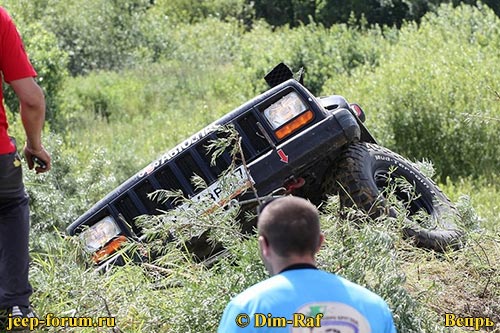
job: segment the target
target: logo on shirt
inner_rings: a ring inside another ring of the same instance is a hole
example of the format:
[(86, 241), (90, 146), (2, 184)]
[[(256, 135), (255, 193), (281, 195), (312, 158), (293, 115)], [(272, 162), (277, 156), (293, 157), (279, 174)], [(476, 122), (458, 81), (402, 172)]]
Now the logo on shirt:
[(351, 306), (337, 302), (327, 302), (323, 303), (315, 303), (304, 305), (296, 311), (299, 313), (303, 313), (307, 316), (314, 317), (319, 313), (323, 313), (323, 317), (321, 319), (321, 327), (308, 328), (300, 327), (295, 327), (290, 331), (293, 333), (371, 333), (372, 331), (369, 322), (361, 313)]

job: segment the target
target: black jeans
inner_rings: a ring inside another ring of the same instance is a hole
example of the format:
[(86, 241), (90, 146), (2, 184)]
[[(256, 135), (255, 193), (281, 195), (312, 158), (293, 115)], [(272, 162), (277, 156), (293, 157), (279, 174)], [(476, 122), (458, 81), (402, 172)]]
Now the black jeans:
[(16, 153), (0, 155), (0, 308), (8, 308), (16, 305), (23, 306), (29, 306), (29, 298), (33, 292), (28, 280), (29, 260), (29, 200), (24, 188), (22, 177), (22, 169), (19, 155)]

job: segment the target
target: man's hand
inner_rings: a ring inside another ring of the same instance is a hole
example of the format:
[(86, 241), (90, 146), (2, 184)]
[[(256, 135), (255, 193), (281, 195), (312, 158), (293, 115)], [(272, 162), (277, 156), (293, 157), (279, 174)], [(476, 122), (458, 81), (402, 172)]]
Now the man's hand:
[[(28, 147), (27, 143), (24, 148), (24, 154), (30, 170), (34, 168), (37, 174), (46, 172), (51, 169), (51, 157), (49, 153), (45, 149), (42, 145), (40, 149), (36, 150)], [(37, 159), (41, 162), (35, 164), (35, 159)]]

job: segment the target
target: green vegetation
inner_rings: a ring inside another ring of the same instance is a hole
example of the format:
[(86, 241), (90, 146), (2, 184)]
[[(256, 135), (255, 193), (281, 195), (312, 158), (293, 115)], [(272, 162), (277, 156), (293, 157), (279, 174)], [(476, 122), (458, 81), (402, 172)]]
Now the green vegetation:
[(496, 143), (500, 124), (500, 103), (498, 93), (500, 87), (494, 78), (499, 75), (499, 29), (500, 20), (489, 9), (471, 10), (467, 5), (456, 8), (443, 7), (435, 14), (426, 15), (418, 27), (414, 24), (408, 24), (401, 29), (395, 42), (386, 51), (375, 68), (361, 67), (348, 78), (354, 84), (344, 87), (338, 83), (346, 81), (335, 78), (325, 84), (323, 92), (333, 89), (353, 98), (359, 98), (362, 105), (369, 105), (375, 117), (369, 117), (368, 124), (384, 144), (408, 157), (418, 159), (428, 158), (435, 162), (437, 173), (443, 181), (447, 175), (453, 178), (460, 176), (490, 176), (499, 164), (500, 149)]
[[(54, 170), (41, 176), (25, 171), (26, 182), (32, 201), (32, 282), (36, 291), (32, 300), (39, 314), (51, 312), (59, 316), (117, 316), (117, 326), (124, 332), (213, 332), (228, 298), (267, 276), (257, 254), (257, 243), (254, 237), (244, 238), (233, 228), (231, 214), (222, 214), (212, 219), (232, 230), (232, 239), (226, 240), (230, 255), (209, 270), (173, 249), (161, 264), (121, 266), (103, 274), (94, 272), (76, 239), (64, 237), (64, 228), (99, 199), (174, 144), (265, 89), (264, 74), (282, 60), (297, 70), (304, 66), (306, 86), (317, 94), (339, 94), (362, 105), (367, 115), (367, 125), (381, 144), (414, 160), (432, 160), (438, 183), (461, 211), (469, 242), (461, 251), (441, 254), (416, 249), (400, 237), (400, 221), (383, 219), (359, 225), (339, 218), (337, 197), (326, 202), (321, 221), (328, 240), (320, 255), (319, 266), (367, 286), (390, 301), (400, 332), (449, 332), (452, 328), (443, 328), (445, 312), (466, 316), (487, 316), (500, 323), (500, 223), (499, 146), (500, 118), (500, 28), (498, 2), (474, 5), (443, 4), (439, 1), (351, 1), (353, 7), (333, 5), (333, 1), (267, 1), (219, 0), (108, 1), (8, 0), (3, 2), (17, 23), (48, 99), (48, 123), (44, 136), (47, 148), (52, 152)], [(23, 135), (12, 92), (6, 94), (11, 134), (21, 139)], [(268, 9), (283, 10), (281, 16)], [(385, 15), (393, 7), (393, 16)]]

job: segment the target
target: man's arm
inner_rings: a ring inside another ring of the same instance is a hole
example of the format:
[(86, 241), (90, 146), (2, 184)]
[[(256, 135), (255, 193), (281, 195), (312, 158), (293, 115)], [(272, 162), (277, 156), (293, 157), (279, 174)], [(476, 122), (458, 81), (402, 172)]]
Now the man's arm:
[(35, 168), (37, 173), (42, 173), (48, 171), (51, 167), (51, 157), (42, 145), (41, 137), (43, 126), (45, 119), (45, 98), (42, 90), (32, 77), (15, 80), (8, 82), (14, 90), (20, 102), (20, 112), (22, 121), (26, 134), (26, 144), (24, 149), (24, 153), (30, 170), (34, 168), (33, 156), (37, 157), (46, 164), (45, 169), (39, 166)]

